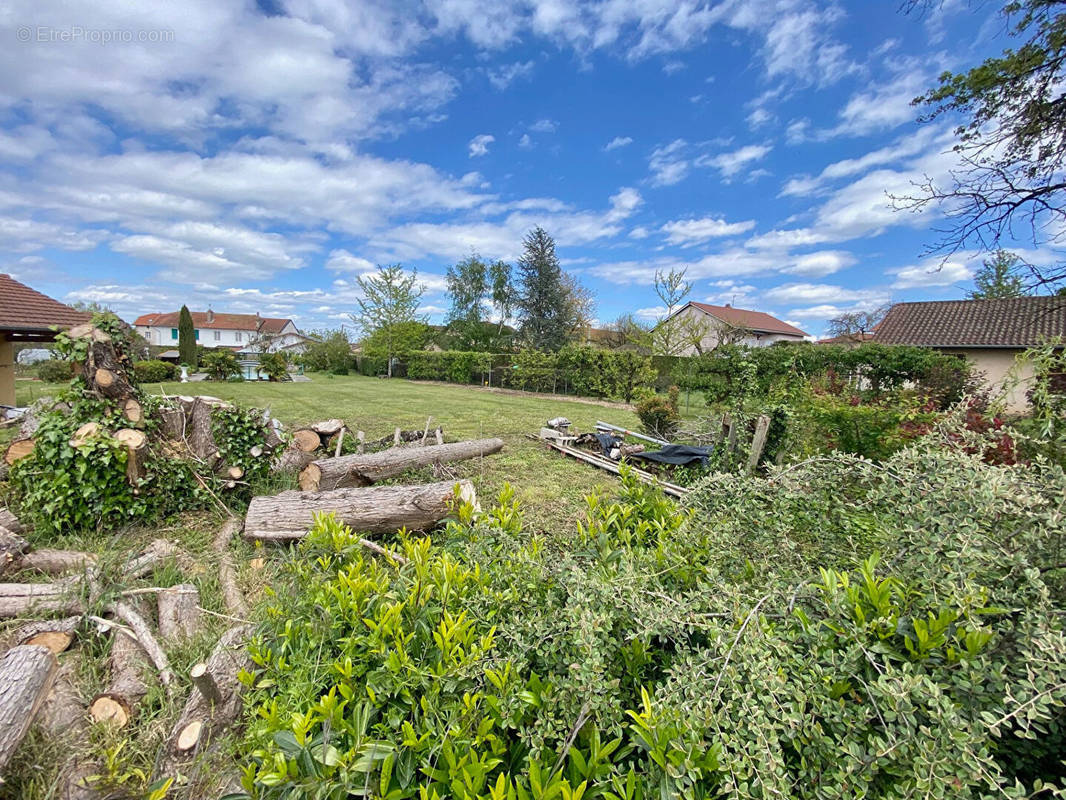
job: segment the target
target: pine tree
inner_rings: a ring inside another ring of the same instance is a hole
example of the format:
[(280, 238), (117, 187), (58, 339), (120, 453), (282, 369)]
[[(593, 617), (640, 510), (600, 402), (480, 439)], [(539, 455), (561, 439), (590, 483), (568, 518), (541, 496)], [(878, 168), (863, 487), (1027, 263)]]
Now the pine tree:
[(179, 359), (181, 363), (187, 365), (191, 370), (195, 370), (197, 366), (197, 345), (193, 320), (187, 306), (183, 305), (180, 310), (178, 328), (178, 341)]
[(538, 226), (524, 238), (524, 252), (518, 263), (520, 290), (517, 303), (521, 335), (528, 345), (535, 349), (555, 352), (565, 345), (570, 333), (567, 292), (562, 271), (555, 250), (555, 242), (545, 230)]
[(1023, 280), (1017, 273), (1019, 258), (1009, 251), (1000, 249), (990, 258), (983, 261), (982, 267), (978, 269), (974, 277), (975, 290), (969, 293), (969, 299), (1007, 299), (1021, 297), (1030, 294)]

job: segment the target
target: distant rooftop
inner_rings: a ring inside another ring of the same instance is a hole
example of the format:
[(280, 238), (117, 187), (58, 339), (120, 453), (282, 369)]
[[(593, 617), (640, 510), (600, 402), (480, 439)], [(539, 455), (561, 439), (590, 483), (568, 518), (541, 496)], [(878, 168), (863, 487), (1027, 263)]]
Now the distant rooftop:
[(735, 308), (729, 305), (721, 306), (695, 302), (690, 302), (691, 305), (733, 326), (759, 333), (773, 333), (803, 337), (808, 337), (807, 333), (795, 327), (764, 312)]
[[(286, 318), (277, 318), (263, 317), (256, 314), (240, 314), (209, 312), (190, 312), (195, 327), (199, 329), (214, 329), (237, 330), (274, 334), (280, 333), (291, 320)], [(143, 314), (134, 321), (134, 326), (163, 327), (177, 327), (179, 323), (180, 311), (175, 312)]]
[(899, 303), (893, 306), (876, 330), (875, 341), (887, 344), (902, 344), (941, 347), (1005, 347), (1022, 348), (1034, 346), (1051, 337), (1066, 336), (1066, 297), (1041, 296), (1006, 299), (935, 301)]

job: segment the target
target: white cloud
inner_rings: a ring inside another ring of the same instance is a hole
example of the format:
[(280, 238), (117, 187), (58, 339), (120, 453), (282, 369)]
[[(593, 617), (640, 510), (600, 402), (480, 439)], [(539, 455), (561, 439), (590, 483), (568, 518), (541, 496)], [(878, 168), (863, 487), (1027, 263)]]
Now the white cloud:
[(686, 246), (690, 246), (716, 238), (732, 236), (747, 232), (755, 226), (755, 220), (749, 220), (731, 223), (719, 218), (705, 217), (705, 218), (671, 221), (661, 226), (660, 231), (667, 234), (667, 241), (671, 244)]
[(524, 133), (519, 140), (518, 146), (523, 149), (530, 149), (535, 146), (532, 139), (528, 133)]
[(775, 305), (794, 304), (817, 304), (851, 302), (871, 303), (876, 306), (888, 301), (889, 295), (882, 290), (872, 289), (848, 289), (839, 285), (800, 283), (786, 283), (767, 290), (761, 295), (765, 301)]
[(725, 180), (731, 179), (750, 164), (763, 159), (773, 148), (769, 145), (746, 145), (736, 150), (711, 156), (702, 156), (695, 161), (696, 165), (702, 167), (712, 167), (719, 170)]
[(632, 143), (633, 139), (630, 137), (616, 136), (604, 146), (604, 150), (609, 152), (610, 151), (624, 147)]
[(534, 60), (511, 63), (487, 70), (487, 76), (490, 83), (497, 89), (502, 91), (509, 87), (511, 83), (520, 78), (527, 78), (531, 76), (535, 66)]
[(973, 276), (973, 272), (964, 262), (950, 260), (942, 263), (938, 261), (921, 265), (909, 266), (893, 271), (896, 280), (892, 283), (893, 288), (904, 289), (948, 286), (969, 281)]
[(649, 167), (651, 171), (650, 183), (654, 186), (667, 186), (676, 184), (683, 180), (688, 174), (690, 167), (688, 159), (684, 155), (687, 145), (683, 139), (677, 139), (669, 144), (656, 148), (652, 153), (649, 159)]
[(489, 151), (488, 146), (495, 141), (495, 136), (488, 134), (479, 134), (469, 141), (469, 156), (473, 158), (487, 155)]
[(554, 133), (558, 127), (558, 123), (550, 119), (540, 119), (529, 126), (529, 131), (536, 133)]
[(344, 249), (336, 249), (331, 251), (326, 262), (327, 269), (338, 272), (356, 272), (361, 274), (371, 272), (377, 267), (374, 263), (364, 258), (356, 256)]

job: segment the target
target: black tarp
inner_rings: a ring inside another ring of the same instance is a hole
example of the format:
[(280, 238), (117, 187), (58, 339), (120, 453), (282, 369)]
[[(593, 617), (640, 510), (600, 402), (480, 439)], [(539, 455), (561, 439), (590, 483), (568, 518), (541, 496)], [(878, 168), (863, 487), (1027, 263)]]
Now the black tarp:
[(630, 458), (637, 458), (659, 463), (683, 466), (698, 462), (702, 466), (707, 466), (709, 456), (712, 448), (673, 444), (667, 445), (656, 451), (646, 451), (632, 454)]

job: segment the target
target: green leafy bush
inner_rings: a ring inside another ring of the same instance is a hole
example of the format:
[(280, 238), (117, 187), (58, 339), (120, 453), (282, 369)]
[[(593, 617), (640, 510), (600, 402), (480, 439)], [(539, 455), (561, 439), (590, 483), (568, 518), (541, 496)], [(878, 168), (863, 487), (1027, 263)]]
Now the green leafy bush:
[(218, 348), (206, 352), (200, 360), (200, 366), (213, 380), (224, 381), (235, 375), (239, 375), (241, 370), (237, 357), (232, 351), (226, 349)]
[(677, 433), (680, 423), (680, 416), (678, 406), (679, 391), (677, 386), (671, 386), (666, 396), (648, 393), (637, 402), (635, 410), (645, 433), (662, 439), (671, 440)]
[(412, 351), (406, 356), (407, 376), (413, 379), (447, 381), (457, 383), (481, 383), (483, 374), (490, 369), (493, 357), (491, 353), (450, 350), (452, 351)]
[(1060, 567), (1066, 477), (1061, 470), (992, 467), (945, 441), (926, 440), (878, 465), (848, 456), (830, 456), (764, 479), (720, 474), (699, 484), (684, 510), (626, 475), (617, 502), (594, 496), (576, 535), (525, 532), (513, 494), (506, 490), (489, 513), (457, 507), (457, 519), (433, 537), (400, 536), (388, 544), (404, 561), (372, 554), (332, 518), (319, 518), (270, 608), (252, 651), (245, 788), (253, 797), (298, 800), (351, 794), (396, 798), (628, 798), (1029, 797), (1062, 776), (1066, 659)]
[(557, 364), (557, 354), (534, 350), (524, 350), (514, 356), (511, 366), (502, 373), (502, 384), (508, 387), (527, 391), (542, 392), (554, 392), (558, 387)]
[(71, 363), (64, 360), (51, 359), (40, 362), (36, 368), (37, 377), (42, 381), (52, 383), (64, 383), (70, 380), (73, 375)]
[(259, 372), (266, 375), (270, 381), (283, 381), (287, 376), (287, 359), (284, 353), (280, 352), (271, 352), (260, 354), (258, 369)]
[(304, 352), (300, 354), (299, 361), (309, 370), (324, 372), (329, 372), (340, 375), (347, 374), (354, 363), (351, 351), (351, 344), (347, 334), (342, 328), (337, 330), (316, 332), (314, 339), (307, 343)]
[(145, 360), (134, 363), (134, 373), (138, 383), (155, 383), (175, 380), (178, 376), (178, 367), (171, 363), (159, 360)]

